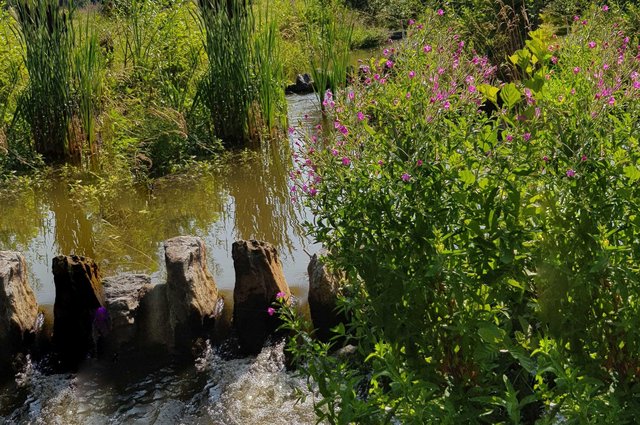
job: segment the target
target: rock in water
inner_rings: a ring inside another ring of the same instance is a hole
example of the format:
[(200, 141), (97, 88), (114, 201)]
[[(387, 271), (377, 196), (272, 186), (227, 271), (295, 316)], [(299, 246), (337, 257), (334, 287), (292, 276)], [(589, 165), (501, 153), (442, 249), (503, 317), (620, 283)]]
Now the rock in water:
[(336, 303), (340, 288), (340, 282), (343, 277), (340, 273), (329, 271), (326, 266), (319, 258), (317, 254), (314, 254), (308, 266), (309, 286), (308, 302), (313, 323), (316, 330), (316, 334), (320, 340), (326, 341), (331, 337), (330, 329), (340, 323), (345, 321), (344, 315), (340, 314), (336, 311)]
[(59, 357), (60, 365), (64, 370), (75, 370), (79, 364), (94, 347), (93, 331), (95, 314), (98, 309), (105, 306), (104, 293), (97, 264), (92, 259), (73, 255), (54, 257), (52, 266), (56, 291), (56, 295), (54, 307), (54, 324), (53, 343), (55, 351)]
[(268, 336), (274, 333), (279, 324), (277, 317), (268, 315), (267, 310), (276, 299), (276, 294), (280, 292), (286, 294), (286, 298), (290, 298), (290, 291), (285, 279), (277, 251), (270, 243), (254, 240), (244, 241), (233, 242), (232, 251), (236, 279), (234, 291), (234, 301), (233, 322), (243, 351), (254, 354), (260, 352)]
[(33, 340), (38, 312), (37, 302), (33, 291), (28, 282), (26, 263), (23, 255), (17, 252), (0, 251), (0, 376), (3, 371), (9, 371), (8, 364), (11, 360), (12, 355), (21, 350)]
[(203, 242), (200, 238), (189, 236), (180, 236), (164, 242), (167, 277), (167, 284), (166, 291), (169, 310), (169, 322), (173, 331), (176, 348), (181, 349), (189, 349), (193, 339), (213, 329), (214, 321), (217, 311), (218, 290), (212, 276), (209, 272), (206, 263), (206, 250)]
[(142, 299), (153, 288), (150, 276), (142, 274), (124, 273), (119, 275), (106, 278), (103, 281), (107, 309), (109, 314), (110, 328), (104, 332), (98, 327), (97, 329), (105, 335), (107, 349), (111, 352), (116, 352), (134, 347), (138, 341), (137, 335), (146, 333), (140, 326), (139, 312)]

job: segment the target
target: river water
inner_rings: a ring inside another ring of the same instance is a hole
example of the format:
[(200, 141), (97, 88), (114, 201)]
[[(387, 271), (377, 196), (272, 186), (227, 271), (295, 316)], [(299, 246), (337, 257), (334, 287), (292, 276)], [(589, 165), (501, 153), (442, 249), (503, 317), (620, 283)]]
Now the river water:
[[(164, 255), (161, 242), (176, 235), (197, 235), (203, 238), (207, 249), (208, 265), (226, 302), (230, 305), (235, 277), (230, 249), (237, 239), (258, 239), (273, 243), (279, 252), (286, 278), (294, 295), (304, 303), (308, 285), (306, 270), (310, 254), (320, 249), (306, 237), (302, 224), (309, 216), (308, 211), (290, 199), (289, 174), (293, 167), (289, 143), (273, 143), (256, 151), (234, 154), (228, 163), (167, 178), (120, 193), (107, 193), (79, 203), (77, 194), (71, 194), (65, 181), (53, 182), (42, 188), (17, 189), (0, 200), (0, 250), (17, 250), (24, 253), (30, 272), (30, 280), (42, 309), (51, 311), (55, 296), (51, 266), (52, 258), (60, 254), (84, 255), (97, 260), (104, 276), (128, 271), (149, 273), (157, 283), (164, 280)], [(256, 424), (260, 423), (315, 424), (311, 397), (302, 381), (285, 371), (282, 346), (266, 347), (259, 356), (241, 359), (228, 358), (221, 347), (209, 347), (194, 364), (169, 364), (149, 358), (144, 367), (89, 360), (77, 374), (45, 375), (31, 364), (0, 391), (0, 423), (69, 424)], [(318, 122), (319, 114), (314, 95), (288, 97), (290, 125), (308, 126)], [(298, 390), (310, 396), (302, 404), (296, 401)]]

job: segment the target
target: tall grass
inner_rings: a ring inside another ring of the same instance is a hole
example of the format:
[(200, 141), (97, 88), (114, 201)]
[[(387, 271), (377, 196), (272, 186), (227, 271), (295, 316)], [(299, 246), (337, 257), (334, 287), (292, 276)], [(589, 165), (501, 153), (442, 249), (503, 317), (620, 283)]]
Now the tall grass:
[(282, 69), (275, 56), (277, 49), (276, 26), (268, 21), (261, 31), (257, 31), (256, 20), (249, 0), (198, 0), (200, 26), (203, 36), (203, 43), (208, 62), (206, 73), (200, 81), (196, 100), (207, 108), (214, 133), (228, 146), (239, 145), (260, 135), (259, 126), (263, 123), (272, 129), (275, 123), (277, 112), (276, 106), (282, 99)]
[(249, 116), (252, 100), (251, 76), (250, 72), (251, 62), (251, 34), (253, 30), (253, 18), (247, 0), (231, 0), (227, 2), (228, 8), (221, 6), (219, 1), (199, 0), (199, 14), (201, 29), (204, 36), (204, 47), (208, 60), (208, 67), (205, 75), (201, 81), (197, 95), (199, 100), (207, 107), (216, 136), (223, 140), (227, 145), (237, 144), (247, 139), (249, 134)]
[(347, 71), (349, 64), (351, 39), (353, 34), (353, 23), (343, 9), (340, 3), (334, 0), (306, 0), (306, 6), (311, 15), (306, 33), (309, 47), (309, 56), (312, 76), (319, 99), (324, 110), (325, 90), (330, 89), (334, 93), (346, 84)]
[(267, 1), (266, 10), (260, 13), (258, 23), (259, 27), (254, 42), (254, 69), (256, 74), (257, 94), (257, 99), (260, 106), (262, 122), (267, 129), (273, 133), (278, 127), (282, 128), (287, 124), (284, 123), (286, 103), (283, 90), (284, 72), (278, 41), (278, 28), (277, 23), (273, 18)]
[(76, 33), (76, 42), (77, 48), (75, 52), (73, 65), (75, 93), (77, 111), (83, 130), (83, 136), (88, 152), (88, 163), (95, 165), (97, 157), (96, 134), (96, 120), (99, 110), (99, 100), (101, 95), (104, 75), (104, 60), (99, 48), (99, 44), (97, 32), (91, 24), (92, 14), (87, 14), (85, 22)]
[(30, 126), (36, 152), (40, 154), (48, 161), (62, 161), (72, 156), (68, 145), (69, 128), (72, 114), (71, 69), (70, 65), (73, 52), (73, 37), (70, 28), (74, 12), (73, 7), (67, 8), (60, 7), (58, 0), (22, 0), (14, 3), (18, 34), (23, 47), (25, 65), (29, 78), (28, 87), (21, 99), (18, 112), (23, 113)]

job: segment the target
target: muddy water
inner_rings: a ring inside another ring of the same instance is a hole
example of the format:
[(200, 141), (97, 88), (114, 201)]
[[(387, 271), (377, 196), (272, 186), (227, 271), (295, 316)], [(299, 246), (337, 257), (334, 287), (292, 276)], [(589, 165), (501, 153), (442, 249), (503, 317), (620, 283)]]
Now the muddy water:
[[(302, 224), (309, 213), (291, 201), (289, 191), (289, 173), (292, 167), (289, 143), (274, 143), (257, 151), (238, 153), (225, 164), (168, 178), (125, 191), (105, 192), (89, 197), (71, 193), (64, 179), (39, 188), (13, 191), (0, 200), (0, 250), (18, 250), (24, 253), (31, 273), (30, 278), (40, 304), (50, 309), (55, 297), (51, 266), (52, 257), (61, 254), (77, 254), (95, 258), (105, 275), (128, 271), (149, 273), (157, 283), (164, 280), (163, 240), (179, 235), (199, 235), (206, 243), (210, 270), (228, 301), (231, 297), (234, 279), (231, 245), (237, 239), (260, 239), (273, 243), (279, 251), (288, 283), (298, 299), (306, 299), (308, 254), (319, 250), (306, 236)], [(284, 371), (282, 347), (268, 347), (256, 358), (225, 360), (224, 350), (213, 347), (193, 364), (177, 366), (148, 360), (147, 367), (89, 361), (77, 375), (45, 375), (35, 367), (30, 367), (0, 391), (0, 423), (86, 424), (120, 423), (159, 424), (192, 423), (200, 424), (315, 423), (311, 402), (296, 404), (295, 389), (305, 385)], [(293, 125), (313, 125), (318, 116), (314, 96), (289, 97), (289, 122)]]

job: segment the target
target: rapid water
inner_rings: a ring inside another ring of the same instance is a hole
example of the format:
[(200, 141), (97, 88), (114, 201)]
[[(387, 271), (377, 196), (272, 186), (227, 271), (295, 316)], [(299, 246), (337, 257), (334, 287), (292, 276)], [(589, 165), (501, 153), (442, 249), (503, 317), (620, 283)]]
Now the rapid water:
[[(43, 188), (17, 189), (0, 200), (0, 250), (17, 250), (24, 253), (30, 272), (30, 280), (43, 311), (51, 311), (55, 296), (51, 266), (52, 258), (60, 254), (75, 254), (89, 256), (98, 262), (104, 276), (126, 271), (149, 273), (158, 283), (164, 280), (162, 241), (177, 235), (199, 235), (206, 243), (209, 267), (220, 290), (230, 305), (235, 277), (230, 247), (236, 239), (260, 239), (273, 243), (279, 251), (286, 278), (294, 295), (304, 303), (308, 284), (306, 273), (309, 255), (319, 249), (305, 235), (302, 224), (309, 216), (308, 211), (292, 202), (289, 196), (289, 174), (293, 166), (288, 143), (274, 144), (257, 152), (241, 154), (222, 167), (159, 180), (152, 185), (106, 196), (96, 202), (74, 203), (65, 181), (54, 182)], [(283, 347), (279, 345), (265, 348), (257, 357), (233, 359), (220, 347), (208, 347), (195, 362), (185, 365), (152, 358), (131, 364), (89, 359), (77, 374), (46, 374), (30, 363), (15, 379), (0, 389), (0, 423), (51, 424), (315, 424), (311, 394), (303, 382), (284, 369)], [(288, 97), (290, 125), (312, 126), (319, 117), (314, 95)], [(298, 393), (307, 395), (306, 402), (296, 402)]]

